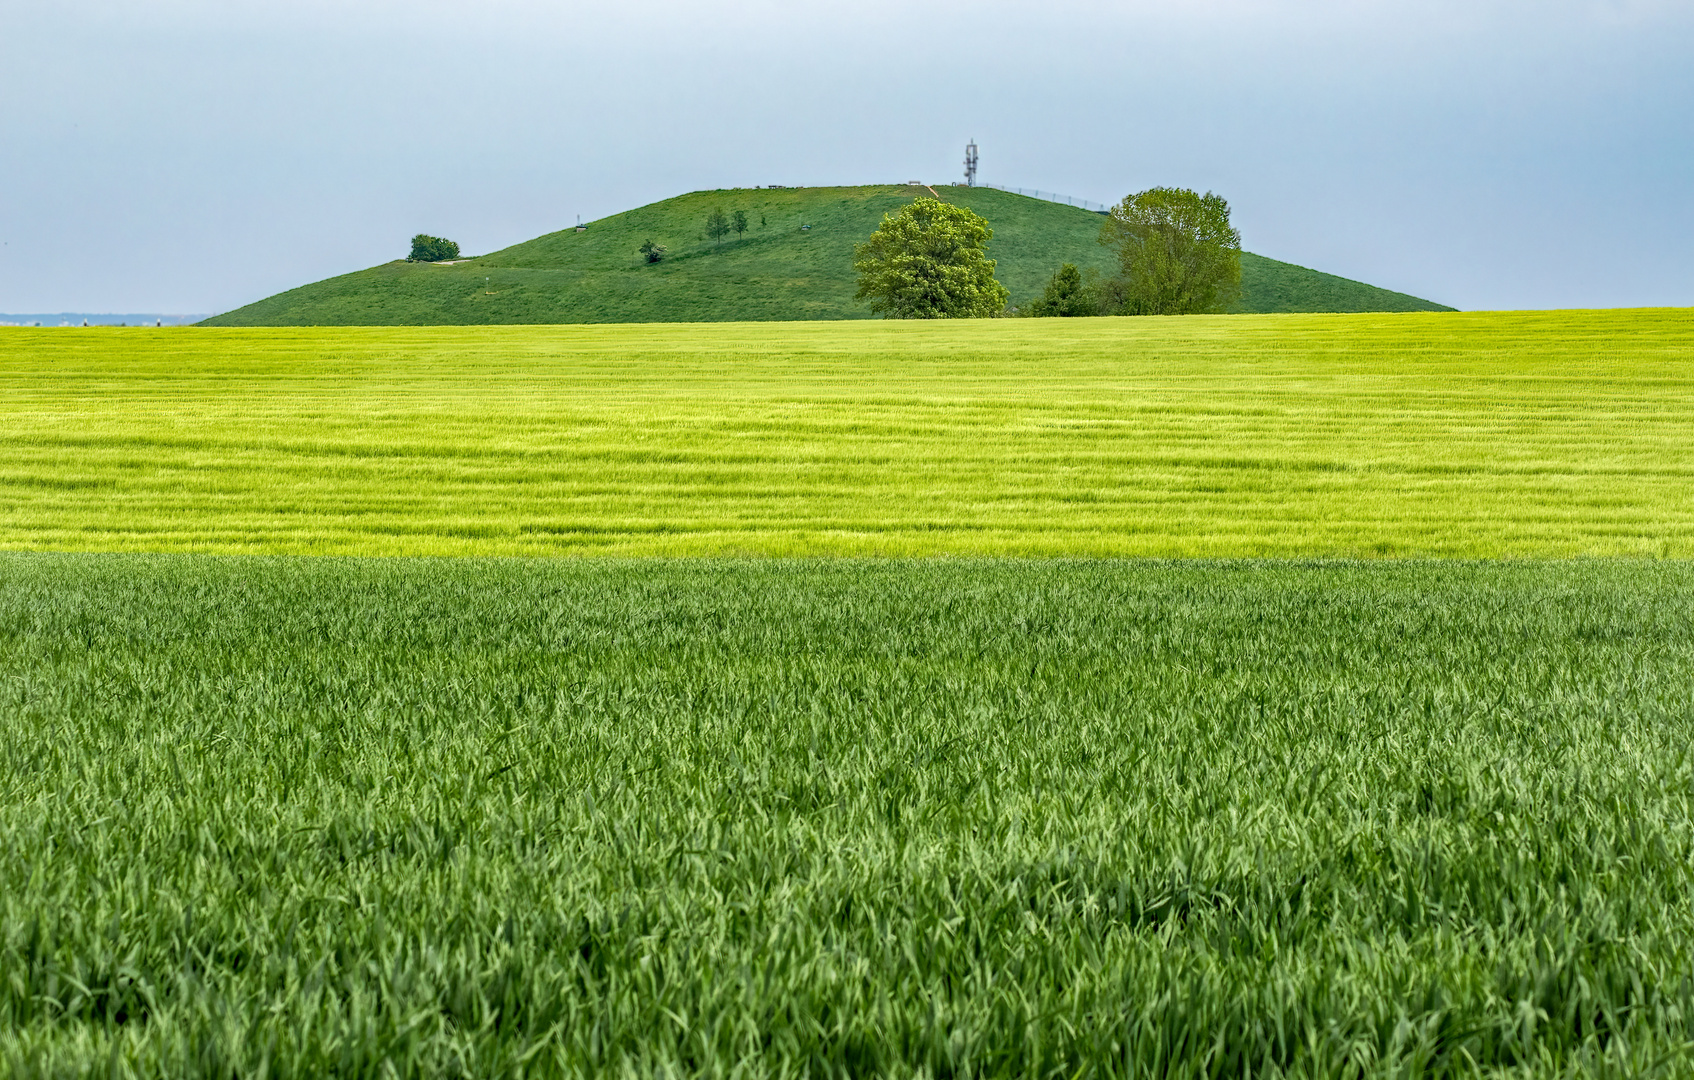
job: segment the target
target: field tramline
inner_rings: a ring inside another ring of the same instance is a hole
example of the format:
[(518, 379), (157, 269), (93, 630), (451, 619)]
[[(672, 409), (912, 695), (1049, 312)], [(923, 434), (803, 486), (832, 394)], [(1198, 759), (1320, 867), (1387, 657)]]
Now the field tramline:
[(0, 548), (324, 554), (1343, 556), (1688, 556), (1694, 549), (1694, 320), (1686, 311), (991, 321), (946, 325), (859, 323), (134, 332), (7, 330), (0, 363)]

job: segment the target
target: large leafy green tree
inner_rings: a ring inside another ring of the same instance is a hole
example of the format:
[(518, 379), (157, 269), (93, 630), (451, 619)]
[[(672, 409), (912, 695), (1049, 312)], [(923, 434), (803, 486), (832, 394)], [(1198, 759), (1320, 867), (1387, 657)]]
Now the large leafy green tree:
[(996, 316), (1005, 309), (1008, 292), (994, 277), (995, 261), (986, 257), (985, 248), (993, 234), (986, 220), (969, 210), (930, 198), (919, 198), (895, 214), (887, 216), (867, 241), (855, 247), (854, 268), (859, 276), (855, 300), (869, 300), (872, 311), (889, 318), (967, 318)]
[(1111, 210), (1101, 229), (1100, 243), (1118, 249), (1125, 314), (1158, 315), (1223, 312), (1241, 295), (1240, 233), (1230, 225), (1228, 202), (1209, 191), (1204, 197), (1188, 189), (1157, 187), (1129, 196)]

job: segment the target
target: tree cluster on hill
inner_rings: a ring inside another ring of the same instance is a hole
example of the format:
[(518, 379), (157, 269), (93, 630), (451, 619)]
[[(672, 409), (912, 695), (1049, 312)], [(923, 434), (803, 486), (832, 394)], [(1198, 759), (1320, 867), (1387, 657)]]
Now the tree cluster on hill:
[(1096, 315), (1157, 315), (1222, 313), (1241, 296), (1240, 232), (1230, 225), (1228, 203), (1210, 191), (1203, 196), (1191, 190), (1157, 187), (1129, 196), (1112, 208), (1100, 230), (1099, 243), (1117, 250), (1120, 272), (1115, 278), (1087, 281), (1073, 264), (1066, 263), (1055, 274), (1041, 297), (1030, 304), (1027, 313), (1038, 317)]
[(416, 262), (437, 262), (457, 259), (460, 255), (459, 244), (449, 240), (424, 234), (417, 234), (412, 239), (412, 246), (407, 261)]
[[(715, 206), (707, 215), (705, 225), (705, 235), (717, 243), (721, 243), (722, 238), (733, 232), (739, 237), (749, 229), (749, 214), (744, 210), (739, 209), (727, 214), (721, 206)], [(668, 251), (667, 247), (649, 238), (637, 249), (649, 264), (660, 263)], [(761, 226), (765, 222), (761, 216)]]
[[(1097, 241), (1116, 250), (1121, 273), (1103, 281), (1093, 269), (1086, 275), (1073, 263), (1063, 264), (1023, 314), (1040, 317), (1076, 317), (1096, 315), (1167, 315), (1226, 311), (1241, 295), (1240, 236), (1230, 224), (1228, 203), (1218, 195), (1173, 188), (1153, 188), (1127, 197), (1109, 211)], [(868, 241), (855, 247), (856, 300), (870, 300), (871, 310), (890, 318), (988, 317), (1005, 313), (1006, 290), (994, 277), (995, 264), (984, 251), (993, 234), (986, 221), (967, 209), (932, 198), (918, 198), (897, 214), (887, 215)], [(716, 209), (708, 220), (708, 232), (716, 238), (729, 231), (728, 219)]]
[(746, 211), (739, 209), (727, 215), (721, 207), (714, 207), (706, 218), (706, 235), (715, 241), (719, 241), (732, 231), (739, 237), (746, 232), (749, 226), (749, 219)]

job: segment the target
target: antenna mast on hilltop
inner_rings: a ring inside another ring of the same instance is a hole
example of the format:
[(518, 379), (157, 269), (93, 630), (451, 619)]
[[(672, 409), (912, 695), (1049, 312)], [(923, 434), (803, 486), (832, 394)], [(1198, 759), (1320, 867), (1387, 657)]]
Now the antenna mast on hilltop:
[(971, 187), (975, 186), (978, 163), (978, 149), (973, 139), (966, 147), (965, 172), (966, 186)]

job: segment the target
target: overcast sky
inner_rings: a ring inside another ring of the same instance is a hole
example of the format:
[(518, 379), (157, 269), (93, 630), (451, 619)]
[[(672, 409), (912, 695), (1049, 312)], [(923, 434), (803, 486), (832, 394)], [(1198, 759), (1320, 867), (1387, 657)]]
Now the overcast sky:
[(1229, 200), (1246, 249), (1470, 309), (1694, 304), (1694, 2), (1661, 0), (1305, 0), (1077, 3), (1066, 0), (687, 3), (653, 0), (588, 5), (502, 0), (0, 0), (0, 311), (219, 312), (306, 282), (404, 256), (412, 233), (444, 234), (476, 254), (689, 190), (776, 183), (814, 185), (960, 179), (964, 143), (978, 141), (982, 181), (1053, 190), (1105, 203), (1157, 183), (1219, 192)]

